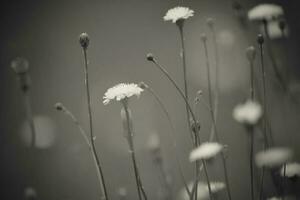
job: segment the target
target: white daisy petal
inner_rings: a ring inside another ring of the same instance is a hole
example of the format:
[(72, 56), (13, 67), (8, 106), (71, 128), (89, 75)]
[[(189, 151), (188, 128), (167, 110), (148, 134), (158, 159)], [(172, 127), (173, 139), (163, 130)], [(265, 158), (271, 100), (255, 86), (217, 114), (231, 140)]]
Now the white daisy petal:
[(183, 20), (188, 19), (188, 18), (193, 16), (194, 15), (194, 11), (186, 7), (176, 7), (167, 11), (166, 15), (163, 17), (164, 21), (172, 21), (174, 23), (181, 19)]
[(190, 156), (189, 158), (190, 162), (195, 162), (193, 161), (204, 159), (206, 160), (212, 158), (222, 151), (223, 147), (224, 146), (220, 144), (215, 142), (207, 142), (200, 145), (200, 146), (195, 149), (191, 151)]
[(135, 96), (139, 97), (139, 96), (143, 90), (143, 89), (138, 86), (137, 84), (131, 83), (129, 84), (125, 83), (121, 83), (117, 85), (108, 89), (104, 95), (103, 98), (103, 104), (105, 105), (109, 104), (111, 100), (121, 101), (122, 100), (126, 98), (131, 98), (129, 97)]

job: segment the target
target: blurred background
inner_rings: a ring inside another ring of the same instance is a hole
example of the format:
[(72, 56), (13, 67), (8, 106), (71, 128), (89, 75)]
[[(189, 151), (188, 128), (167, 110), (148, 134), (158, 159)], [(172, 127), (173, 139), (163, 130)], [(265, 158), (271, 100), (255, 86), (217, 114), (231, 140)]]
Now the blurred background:
[[(180, 56), (180, 44), (178, 28), (172, 23), (163, 21), (163, 17), (168, 9), (179, 5), (189, 7), (195, 11), (195, 16), (187, 20), (184, 27), (187, 59), (188, 80), (191, 103), (198, 90), (203, 90), (203, 98), (207, 100), (207, 82), (204, 51), (200, 38), (201, 33), (207, 33), (210, 62), (213, 72), (215, 60), (211, 33), (206, 24), (206, 18), (214, 18), (220, 57), (220, 83), (221, 87), (218, 126), (221, 142), (227, 145), (229, 176), (234, 199), (250, 199), (248, 151), (248, 138), (244, 128), (232, 119), (232, 110), (236, 104), (243, 102), (249, 95), (249, 65), (245, 55), (245, 49), (250, 45), (257, 47), (256, 36), (261, 30), (258, 24), (246, 21), (243, 17), (248, 10), (260, 3), (276, 3), (284, 8), (289, 33), (287, 37), (272, 40), (274, 53), (281, 70), (288, 71), (289, 87), (297, 99), (300, 86), (298, 82), (300, 73), (299, 66), (300, 35), (299, 13), (296, 0), (279, 1), (239, 0), (242, 10), (235, 11), (230, 0), (181, 1), (177, 0), (143, 0), (53, 1), (49, 0), (37, 1), (23, 1), (11, 0), (1, 3), (0, 32), (0, 88), (2, 92), (0, 106), (0, 191), (1, 199), (24, 199), (24, 193), (36, 193), (40, 200), (64, 200), (99, 199), (100, 192), (95, 169), (89, 150), (79, 132), (69, 118), (55, 110), (53, 106), (56, 102), (61, 102), (70, 109), (88, 132), (88, 120), (83, 68), (83, 53), (78, 41), (79, 33), (86, 32), (90, 35), (90, 45), (88, 49), (90, 80), (96, 147), (100, 157), (107, 184), (109, 196), (113, 199), (118, 199), (118, 188), (127, 188), (128, 199), (137, 199), (131, 161), (128, 152), (128, 145), (123, 136), (123, 131), (120, 115), (121, 104), (114, 103), (104, 106), (102, 102), (103, 95), (107, 89), (121, 82), (138, 82), (143, 81), (153, 88), (162, 100), (169, 112), (176, 129), (175, 135), (185, 176), (188, 181), (192, 180), (194, 173), (193, 166), (187, 158), (192, 148), (187, 127), (184, 103), (172, 85), (154, 65), (146, 60), (146, 54), (152, 52), (179, 84), (183, 86), (182, 72)], [(146, 146), (152, 134), (159, 134), (166, 171), (171, 177), (174, 200), (183, 186), (177, 170), (172, 145), (171, 130), (167, 120), (154, 98), (149, 93), (143, 92), (139, 99), (133, 98), (129, 105), (133, 113), (137, 159), (142, 180), (149, 199), (159, 199), (161, 188), (157, 169)], [(276, 80), (268, 60), (266, 60), (269, 116), (276, 146), (287, 146), (294, 150), (294, 161), (300, 161), (299, 133), (300, 104), (286, 97)], [(11, 61), (18, 56), (28, 58), (32, 83), (30, 92), (37, 132), (36, 148), (32, 150), (28, 147), (29, 139), (22, 93), (19, 88), (16, 76), (10, 66)], [(201, 137), (203, 141), (208, 140), (211, 122), (208, 110), (201, 103), (197, 108), (197, 116), (201, 124)], [(220, 158), (208, 166), (211, 180), (223, 181)], [(276, 192), (267, 174), (265, 196), (274, 196)], [(289, 185), (288, 193), (299, 192), (299, 182)], [(256, 134), (257, 150), (261, 149), (261, 134)], [(254, 64), (259, 73), (259, 56)]]

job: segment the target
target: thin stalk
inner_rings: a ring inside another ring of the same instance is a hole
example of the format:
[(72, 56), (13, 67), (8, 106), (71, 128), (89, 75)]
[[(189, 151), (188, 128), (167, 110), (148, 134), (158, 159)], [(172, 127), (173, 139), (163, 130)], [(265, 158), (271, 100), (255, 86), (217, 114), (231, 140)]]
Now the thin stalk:
[[(102, 181), (102, 175), (101, 177), (102, 172), (99, 168), (98, 166), (97, 155), (93, 150), (92, 146), (88, 137), (86, 133), (81, 125), (77, 119), (71, 111), (64, 106), (63, 105), (59, 105), (62, 107), (60, 107), (63, 112), (66, 116), (70, 117), (73, 122), (76, 126), (78, 128), (79, 132), (84, 139), (85, 143), (87, 144), (92, 155), (92, 156), (95, 166), (97, 173), (97, 175), (100, 186), (102, 186), (103, 182)], [(104, 192), (102, 191), (103, 193), (101, 194), (104, 194)], [(102, 199), (106, 197), (101, 198)]]
[(163, 67), (153, 58), (152, 62), (158, 67), (169, 80), (173, 85), (179, 93), (182, 98), (188, 106), (188, 109), (191, 115), (193, 121), (194, 123), (198, 122), (196, 120), (195, 114), (194, 114), (192, 109), (188, 102), (188, 101), (185, 96), (184, 94), (178, 86), (176, 82), (174, 80), (169, 74), (164, 67)]
[(267, 45), (266, 44), (270, 59), (270, 60), (272, 64), (272, 67), (276, 77), (278, 80), (281, 86), (284, 90), (286, 92), (288, 92), (288, 89), (284, 80), (282, 76), (281, 75), (279, 70), (275, 59), (273, 53), (272, 49), (270, 45), (270, 38), (269, 33), (267, 27), (268, 23), (267, 20), (263, 20), (263, 26), (264, 30), (267, 40), (268, 44)]
[(208, 187), (209, 194), (210, 198), (210, 200), (213, 200), (212, 190), (211, 189), (210, 180), (208, 174), (207, 168), (205, 160), (202, 160), (202, 162), (204, 170), (207, 183)]
[[(210, 25), (212, 26), (209, 26), (211, 30), (213, 39), (213, 44), (215, 55), (215, 68), (216, 66), (215, 73), (215, 88), (214, 109), (214, 116), (216, 123), (217, 121), (218, 112), (219, 102), (219, 94), (220, 90), (219, 79), (219, 60), (219, 52), (217, 42), (216, 32), (213, 24)], [(211, 132), (213, 131), (213, 127), (212, 125)]]
[(285, 198), (285, 185), (286, 171), (286, 162), (283, 167), (283, 182), (282, 186), (283, 184), (282, 189), (282, 200), (286, 199)]
[(36, 131), (34, 123), (32, 110), (30, 97), (29, 92), (30, 91), (24, 91), (24, 104), (26, 112), (26, 117), (29, 124), (30, 129), (31, 133), (31, 139), (30, 146), (33, 150), (35, 148), (36, 136)]
[(133, 133), (131, 129), (130, 131), (130, 125), (129, 123), (130, 119), (127, 102), (127, 98), (125, 101), (122, 101), (127, 121), (128, 133), (129, 134), (127, 138), (128, 139), (129, 149), (130, 147), (129, 152), (130, 152), (133, 165), (135, 177), (138, 194), (138, 196), (139, 200), (142, 200), (142, 194), (144, 198), (146, 200), (147, 200), (147, 197), (143, 188), (142, 182), (141, 182), (140, 178), (136, 161), (135, 151), (134, 147), (133, 138)]
[(88, 115), (90, 131), (90, 141), (92, 148), (93, 153), (95, 156), (97, 167), (100, 173), (102, 182), (101, 187), (104, 197), (105, 200), (108, 200), (108, 198), (106, 186), (104, 177), (102, 169), (100, 162), (99, 157), (96, 150), (94, 140), (95, 142), (95, 137), (93, 131), (93, 123), (92, 118), (91, 103), (89, 87), (88, 65), (87, 54), (87, 49), (83, 48), (84, 60), (84, 71), (85, 77), (84, 81), (86, 88), (87, 101), (88, 109)]
[[(203, 41), (205, 53), (207, 70), (208, 91), (209, 95), (209, 108), (212, 121), (212, 125), (214, 130), (214, 132), (213, 132), (217, 142), (219, 142), (219, 136), (217, 130), (216, 118), (215, 117), (213, 107), (213, 101), (211, 84), (210, 73), (210, 66), (209, 61), (208, 50), (207, 46), (206, 39), (201, 40)], [(228, 199), (231, 200), (231, 195), (229, 182), (228, 173), (225, 156), (223, 152), (221, 152), (222, 162), (226, 186), (227, 191)]]
[(254, 147), (254, 130), (252, 126), (249, 131), (250, 143), (250, 152), (249, 156), (250, 166), (250, 177), (251, 195), (251, 199), (254, 200), (254, 174), (253, 163)]
[(149, 92), (155, 99), (159, 105), (166, 116), (168, 121), (171, 128), (172, 135), (171, 136), (173, 139), (173, 145), (175, 152), (175, 157), (177, 165), (177, 168), (186, 191), (189, 196), (191, 195), (191, 193), (188, 187), (187, 182), (183, 173), (182, 166), (179, 157), (178, 148), (177, 150), (177, 145), (175, 137), (175, 129), (173, 124), (169, 113), (158, 95), (152, 88), (145, 84), (144, 85), (145, 87)]
[(263, 193), (264, 179), (265, 171), (265, 167), (262, 167), (262, 172), (261, 177), (260, 184), (259, 188), (260, 186), (259, 196), (259, 200), (263, 200)]
[(186, 105), (186, 109), (187, 121), (190, 132), (191, 132), (191, 124), (190, 120), (189, 105), (189, 100), (187, 78), (186, 60), (185, 49), (184, 39), (183, 26), (183, 20), (182, 23), (179, 23), (178, 26), (180, 34), (181, 45), (181, 49), (182, 63), (183, 71), (184, 89), (184, 93), (185, 97), (187, 100)]
[(262, 74), (263, 92), (263, 99), (262, 97), (263, 105), (263, 111), (264, 115), (263, 118), (263, 131), (265, 143), (264, 147), (265, 149), (269, 146), (268, 142), (267, 131), (267, 105), (266, 88), (266, 75), (264, 61), (263, 48), (263, 44), (260, 44), (260, 50), (261, 64)]
[(168, 200), (172, 200), (172, 192), (169, 182), (168, 184), (168, 180), (166, 172), (165, 173), (163, 162), (161, 162), (163, 161), (159, 162), (158, 161), (157, 166), (160, 172), (162, 181), (162, 187), (166, 187), (165, 188), (167, 192), (167, 198)]

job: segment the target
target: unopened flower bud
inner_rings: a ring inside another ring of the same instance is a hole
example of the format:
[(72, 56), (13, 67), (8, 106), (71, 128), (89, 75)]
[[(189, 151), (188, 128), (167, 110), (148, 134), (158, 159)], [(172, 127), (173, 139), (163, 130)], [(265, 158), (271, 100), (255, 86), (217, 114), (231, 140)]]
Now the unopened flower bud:
[(11, 66), (15, 73), (18, 74), (23, 74), (28, 72), (29, 68), (29, 63), (25, 58), (17, 57), (19, 58), (15, 58), (11, 63)]
[(154, 57), (152, 53), (148, 53), (147, 56), (146, 56), (148, 61), (154, 61)]
[(206, 21), (206, 23), (211, 29), (214, 25), (214, 19), (213, 18), (208, 18)]
[(264, 42), (264, 38), (262, 34), (258, 34), (257, 39), (258, 44), (262, 45)]
[(64, 109), (64, 107), (62, 103), (61, 102), (57, 102), (54, 106), (55, 109), (59, 111), (65, 110)]
[(141, 82), (138, 84), (138, 88), (139, 87), (144, 90), (148, 88), (148, 85), (143, 82)]
[(256, 51), (254, 47), (252, 46), (251, 46), (246, 49), (246, 53), (247, 59), (250, 61), (248, 62), (253, 62), (255, 58), (256, 54)]
[(81, 46), (83, 47), (81, 48), (87, 49), (87, 48), (89, 45), (89, 41), (90, 41), (89, 37), (87, 33), (81, 33), (79, 37), (79, 41)]
[(200, 37), (203, 42), (204, 42), (208, 39), (207, 38), (206, 34), (202, 33)]

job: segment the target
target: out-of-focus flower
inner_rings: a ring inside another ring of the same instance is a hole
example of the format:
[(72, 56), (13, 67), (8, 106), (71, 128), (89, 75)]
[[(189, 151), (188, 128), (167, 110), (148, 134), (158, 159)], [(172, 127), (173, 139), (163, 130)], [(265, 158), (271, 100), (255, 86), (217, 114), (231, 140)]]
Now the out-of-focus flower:
[(280, 172), (281, 176), (290, 177), (288, 178), (296, 177), (296, 176), (300, 177), (300, 164), (298, 163), (287, 163), (285, 169), (285, 174), (284, 171), (284, 166), (282, 167)]
[(120, 187), (117, 191), (117, 193), (119, 197), (120, 200), (123, 200), (127, 198), (128, 194), (127, 189), (123, 187)]
[(234, 109), (233, 112), (233, 118), (240, 123), (242, 123), (246, 125), (254, 125), (258, 122), (262, 115), (262, 109), (259, 103), (256, 102), (251, 100), (249, 100), (245, 102), (247, 103), (237, 105)]
[(159, 150), (160, 150), (160, 139), (158, 135), (154, 133), (150, 135), (148, 139), (147, 146), (149, 150), (149, 151), (154, 152), (155, 152)]
[(183, 20), (188, 19), (188, 18), (193, 16), (195, 12), (187, 7), (176, 7), (167, 11), (166, 15), (162, 18), (166, 21), (173, 21), (171, 22), (175, 23), (179, 20)]
[[(51, 147), (55, 144), (57, 133), (57, 126), (54, 120), (47, 116), (42, 115), (38, 115), (33, 117), (36, 132), (35, 139), (35, 148), (42, 149), (46, 149)], [(31, 145), (32, 135), (30, 127), (27, 121), (26, 122), (25, 120), (20, 128), (20, 137), (21, 141), (24, 145), (29, 147)]]
[[(281, 30), (279, 24), (278, 20), (274, 20), (276, 21), (272, 21), (268, 22), (267, 27), (268, 34), (270, 39), (278, 39), (283, 38), (285, 37), (286, 39), (289, 35), (289, 29), (287, 25), (286, 26), (283, 30)], [(264, 31), (264, 27), (262, 26), (260, 27), (262, 33)]]
[(265, 151), (264, 151), (257, 153), (255, 158), (257, 166), (260, 167), (278, 167), (284, 164), (289, 162), (293, 155), (293, 152), (288, 148), (281, 148), (277, 147), (275, 148), (271, 148)]
[(224, 146), (218, 143), (214, 142), (207, 142), (200, 145), (200, 146), (191, 151), (189, 158), (190, 162), (193, 162), (197, 160), (206, 159), (204, 160), (210, 159), (214, 157), (223, 150)]
[(28, 72), (29, 68), (29, 62), (24, 58), (18, 57), (13, 60), (11, 64), (11, 68), (13, 69), (16, 74), (23, 74)]
[(37, 193), (35, 189), (31, 187), (26, 187), (24, 190), (24, 194), (25, 200), (36, 200), (37, 198)]
[(252, 21), (263, 20), (270, 20), (275, 19), (285, 14), (282, 7), (278, 5), (272, 4), (260, 4), (249, 10), (248, 15), (248, 19)]
[[(226, 188), (226, 185), (222, 182), (211, 182), (210, 184), (212, 193), (216, 193), (220, 191), (221, 191)], [(206, 186), (207, 190), (208, 192), (208, 186)]]
[[(209, 198), (209, 192), (207, 183), (203, 182), (198, 182), (198, 187), (197, 192), (198, 196), (198, 200), (208, 200)], [(225, 184), (221, 182), (210, 182), (211, 190), (213, 194), (215, 194), (221, 191), (226, 188)], [(181, 189), (179, 194), (178, 196), (178, 200), (189, 200), (189, 197), (184, 187), (183, 189)], [(191, 190), (193, 187), (194, 182), (192, 182), (188, 184), (188, 188)]]
[(137, 84), (132, 83), (126, 84), (128, 83), (121, 83), (117, 85), (112, 87), (107, 90), (103, 97), (103, 104), (105, 105), (109, 104), (111, 100), (121, 101), (122, 100), (126, 98), (130, 98), (131, 96), (135, 96), (139, 97), (143, 89), (138, 86)]
[(282, 198), (278, 197), (272, 197), (270, 198), (266, 199), (268, 200), (282, 200)]

